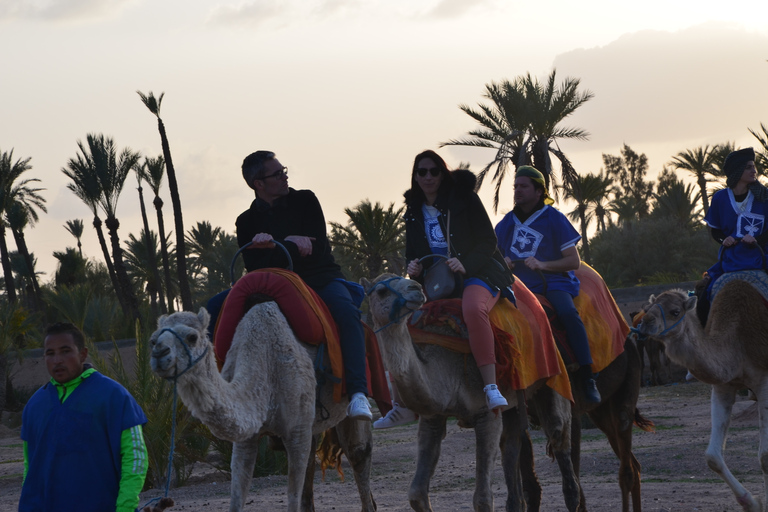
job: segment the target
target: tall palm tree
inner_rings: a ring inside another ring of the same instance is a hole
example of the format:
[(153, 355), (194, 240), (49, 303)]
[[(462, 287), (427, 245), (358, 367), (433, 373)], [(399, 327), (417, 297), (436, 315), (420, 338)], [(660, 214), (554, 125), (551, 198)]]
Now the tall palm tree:
[(580, 79), (567, 78), (558, 86), (556, 82), (556, 71), (554, 68), (543, 85), (529, 73), (514, 80), (488, 84), (483, 96), (490, 101), (491, 105), (478, 104), (478, 111), (464, 104), (458, 107), (480, 124), (481, 128), (469, 132), (470, 138), (454, 139), (440, 144), (441, 146), (454, 145), (496, 149), (495, 158), (478, 173), (478, 189), (490, 170), (495, 168), (492, 180), (495, 184), (494, 211), (498, 211), (500, 187), (511, 163), (516, 169), (519, 165), (532, 164), (544, 174), (548, 187), (550, 180), (554, 177), (551, 159), (552, 154), (560, 161), (562, 182), (568, 187), (576, 180), (576, 173), (570, 161), (557, 145), (559, 139), (588, 140), (589, 134), (582, 129), (561, 127), (560, 123), (594, 96), (590, 91), (579, 91)]
[(129, 172), (138, 164), (140, 154), (127, 148), (122, 151), (119, 156), (114, 140), (101, 134), (87, 134), (87, 149), (79, 140), (78, 145), (83, 155), (83, 160), (89, 163), (91, 167), (89, 171), (97, 178), (99, 192), (97, 203), (105, 215), (105, 224), (109, 232), (111, 242), (113, 262), (118, 285), (122, 292), (126, 307), (125, 314), (134, 319), (139, 319), (139, 312), (138, 301), (134, 292), (123, 261), (118, 232), (120, 224), (116, 214), (117, 203)]
[(654, 203), (651, 215), (673, 220), (682, 226), (693, 228), (701, 225), (702, 217), (697, 206), (700, 200), (699, 196), (701, 192), (695, 191), (693, 184), (686, 184), (675, 177), (671, 180), (668, 180), (664, 186), (660, 186), (656, 194), (654, 194)]
[[(29, 179), (20, 179), (21, 175), (32, 168), (29, 163), (32, 158), (20, 159), (13, 163), (13, 148), (8, 152), (0, 152), (0, 255), (4, 276), (8, 299), (11, 303), (16, 301), (16, 290), (14, 285), (9, 253), (5, 236), (5, 228), (7, 224), (5, 216), (15, 201), (27, 205), (31, 209), (34, 205), (45, 212), (44, 199), (36, 193), (43, 189), (35, 188), (32, 184), (41, 180), (35, 178)], [(37, 215), (33, 209), (32, 214)]]
[[(145, 236), (143, 238), (147, 245), (148, 257), (150, 262), (154, 262), (156, 248), (155, 244), (151, 243), (150, 230), (145, 205), (143, 193), (142, 181), (148, 181), (146, 177), (149, 157), (145, 157), (145, 161), (141, 165), (137, 165), (134, 169), (136, 176), (138, 185), (137, 189), (139, 194), (140, 208), (144, 229)], [(148, 281), (147, 291), (150, 296), (150, 301), (152, 310), (157, 317), (158, 297), (160, 310), (161, 314), (166, 314), (167, 310), (162, 293), (159, 293), (160, 289), (160, 279), (158, 267), (156, 265), (149, 268), (154, 274), (152, 280)]]
[(709, 203), (707, 189), (707, 184), (715, 180), (711, 178), (715, 173), (716, 159), (718, 155), (717, 146), (712, 146), (707, 145), (700, 146), (692, 150), (690, 149), (680, 152), (674, 157), (670, 163), (676, 169), (686, 170), (695, 176), (697, 181), (703, 208), (705, 215), (709, 208)]
[(46, 212), (45, 199), (35, 192), (43, 189), (35, 189), (25, 197), (20, 196), (14, 201), (6, 212), (6, 219), (14, 237), (18, 251), (24, 261), (25, 273), (33, 292), (35, 308), (38, 312), (43, 310), (43, 300), (41, 291), (34, 267), (34, 260), (27, 246), (24, 233), (26, 227), (34, 225), (39, 219), (36, 208)]
[(174, 298), (169, 257), (168, 242), (165, 234), (163, 213), (162, 212), (163, 202), (159, 195), (165, 171), (165, 163), (162, 154), (156, 158), (147, 157), (145, 160), (145, 179), (155, 195), (153, 202), (156, 210), (164, 276), (165, 289), (169, 313), (173, 311), (173, 306)]
[(345, 226), (335, 222), (331, 222), (330, 244), (353, 254), (356, 259), (360, 260), (368, 278), (374, 278), (385, 270), (397, 274), (402, 274), (405, 262), (401, 255), (405, 247), (404, 230), (404, 225), (402, 217), (404, 206), (395, 210), (394, 203), (390, 203), (386, 209), (379, 203), (372, 204), (367, 198), (353, 208), (345, 208), (345, 212), (349, 218), (349, 223)]
[(183, 310), (192, 311), (192, 303), (191, 292), (187, 276), (186, 259), (186, 251), (184, 235), (184, 226), (180, 199), (175, 171), (164, 124), (160, 116), (160, 108), (164, 92), (156, 99), (151, 90), (147, 96), (141, 92), (137, 91), (142, 101), (152, 114), (156, 116), (158, 123), (158, 128), (161, 138), (161, 142), (168, 175), (168, 181), (174, 214), (176, 238), (177, 274)]
[(81, 239), (83, 235), (84, 228), (84, 224), (82, 219), (76, 219), (72, 220), (67, 220), (64, 227), (71, 234), (76, 238), (78, 250), (81, 256), (82, 254), (82, 246)]
[(118, 281), (117, 276), (102, 228), (103, 223), (99, 215), (99, 207), (98, 202), (101, 195), (101, 185), (95, 170), (96, 164), (90, 152), (86, 150), (82, 143), (78, 142), (80, 153), (74, 158), (70, 158), (67, 163), (67, 167), (61, 169), (64, 174), (73, 181), (66, 186), (71, 191), (90, 209), (94, 216), (92, 224), (97, 233), (98, 240), (101, 248), (110, 279), (120, 305), (123, 311), (127, 311), (128, 306)]

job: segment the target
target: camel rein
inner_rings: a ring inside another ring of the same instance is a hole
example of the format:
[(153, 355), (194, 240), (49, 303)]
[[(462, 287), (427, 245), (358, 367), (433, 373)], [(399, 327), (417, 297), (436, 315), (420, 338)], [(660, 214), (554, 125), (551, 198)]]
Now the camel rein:
[(177, 406), (177, 383), (179, 377), (188, 371), (203, 359), (207, 354), (210, 348), (210, 342), (206, 347), (205, 351), (197, 358), (193, 359), (188, 345), (178, 333), (170, 328), (164, 328), (159, 332), (158, 337), (164, 333), (169, 332), (175, 336), (185, 349), (190, 363), (188, 367), (180, 373), (176, 367), (177, 372), (171, 379), (173, 382), (172, 423), (170, 443), (170, 449), (168, 459), (168, 467), (166, 477), (165, 492), (164, 497), (168, 496), (171, 477), (171, 473), (173, 466), (173, 459), (175, 448), (176, 418)]
[(377, 283), (370, 289), (367, 295), (370, 296), (379, 285), (383, 286), (393, 293), (397, 298), (394, 302), (391, 310), (389, 316), (390, 321), (380, 328), (374, 331), (374, 335), (386, 328), (396, 323), (413, 312), (411, 309), (406, 308), (406, 312), (401, 315), (399, 314), (404, 305), (408, 302), (403, 296), (403, 295), (391, 287), (389, 283), (395, 280), (402, 280), (402, 277), (396, 276)]
[[(668, 327), (664, 310), (658, 302), (652, 305), (651, 307), (659, 307), (661, 313), (663, 324), (664, 329), (659, 333), (652, 336), (662, 336), (666, 334), (676, 327), (677, 325), (681, 323), (687, 314), (687, 310), (685, 310), (683, 314), (675, 323)], [(630, 332), (634, 333), (641, 339), (647, 338), (648, 336), (635, 327), (630, 327)]]

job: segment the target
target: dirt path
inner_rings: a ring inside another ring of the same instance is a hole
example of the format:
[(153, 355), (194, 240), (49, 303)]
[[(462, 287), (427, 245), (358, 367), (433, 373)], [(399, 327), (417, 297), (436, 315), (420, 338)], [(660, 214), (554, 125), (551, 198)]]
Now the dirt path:
[[(634, 451), (643, 468), (643, 510), (647, 512), (722, 511), (741, 511), (729, 489), (707, 468), (703, 455), (709, 436), (709, 387), (699, 383), (642, 389), (639, 403), (640, 411), (657, 424), (656, 433), (646, 433), (635, 429)], [(415, 466), (415, 444), (416, 424), (374, 433), (374, 467), (372, 475), (373, 492), (379, 511), (409, 511), (407, 492)], [(474, 431), (461, 429), (450, 421), (441, 456), (431, 488), (432, 507), (437, 511), (471, 511), (474, 480)], [(618, 463), (602, 433), (595, 429), (584, 430), (582, 450), (582, 482), (589, 510), (593, 512), (615, 512), (622, 509), (617, 481)], [(728, 440), (727, 461), (733, 472), (751, 492), (762, 498), (762, 477), (757, 459), (758, 431), (754, 402), (741, 399), (734, 408), (735, 416)], [(229, 483), (227, 476), (201, 465), (192, 478), (192, 485), (170, 491), (177, 503), (170, 511), (228, 511)], [(0, 427), (0, 511), (16, 510), (21, 485), (22, 453), (17, 431)], [(351, 471), (345, 466), (346, 481), (341, 482), (335, 472), (328, 472), (324, 481), (317, 475), (315, 486), (317, 511), (359, 511), (359, 500)], [(565, 512), (556, 464), (546, 457), (544, 436), (540, 431), (533, 431), (537, 469), (544, 491), (542, 510), (549, 512)], [(245, 511), (286, 510), (285, 476), (254, 479)], [(506, 494), (500, 464), (497, 460), (494, 476), (494, 490), (497, 510), (503, 510)], [(153, 490), (143, 493), (141, 503), (162, 495), (162, 491)]]

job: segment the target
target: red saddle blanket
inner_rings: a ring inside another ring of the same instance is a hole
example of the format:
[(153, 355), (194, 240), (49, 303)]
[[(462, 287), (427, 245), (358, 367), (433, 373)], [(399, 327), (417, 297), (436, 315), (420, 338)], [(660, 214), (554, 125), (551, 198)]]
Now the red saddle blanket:
[[(574, 300), (574, 304), (584, 324), (589, 342), (593, 362), (592, 367), (594, 372), (600, 372), (618, 357), (624, 350), (625, 341), (629, 331), (629, 327), (601, 276), (590, 266), (582, 262), (579, 268), (575, 273), (580, 282), (580, 293)], [(555, 338), (565, 360), (570, 363), (575, 361), (564, 331), (557, 321), (554, 310), (544, 296), (536, 295), (553, 323), (552, 330)]]
[[(277, 268), (255, 270), (245, 275), (233, 286), (223, 305), (215, 327), (214, 350), (220, 370), (223, 366), (238, 324), (247, 311), (246, 306), (249, 297), (255, 294), (261, 294), (269, 297), (276, 302), (299, 340), (311, 345), (326, 344), (332, 373), (340, 382), (334, 386), (334, 400), (339, 402), (343, 393), (343, 363), (337, 328), (327, 307), (314, 290), (308, 287), (298, 275), (288, 270)], [(384, 414), (391, 408), (387, 383), (375, 336), (366, 328), (366, 346), (369, 395), (374, 398)]]
[[(490, 313), (490, 321), (494, 332), (496, 360), (497, 381), (502, 388), (525, 389), (541, 378), (547, 378), (547, 385), (566, 398), (573, 400), (570, 385), (564, 363), (555, 345), (547, 318), (535, 296), (518, 280), (513, 285), (517, 306), (504, 299), (500, 299)], [(444, 299), (425, 304), (409, 323), (409, 330), (414, 342), (436, 344), (461, 353), (471, 353), (464, 325), (460, 299)], [(443, 332), (438, 333), (433, 330), (438, 326)]]

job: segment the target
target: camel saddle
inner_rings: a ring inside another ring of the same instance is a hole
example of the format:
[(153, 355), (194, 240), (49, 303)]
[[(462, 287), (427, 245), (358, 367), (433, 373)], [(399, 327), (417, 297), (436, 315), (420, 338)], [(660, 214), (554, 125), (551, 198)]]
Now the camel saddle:
[(713, 302), (716, 296), (722, 289), (725, 284), (734, 280), (740, 280), (745, 281), (752, 285), (762, 296), (764, 301), (768, 301), (768, 273), (762, 270), (744, 270), (724, 273), (716, 279), (711, 288), (710, 297), (710, 301)]
[[(280, 268), (266, 268), (250, 272), (237, 281), (228, 295), (223, 305), (215, 327), (214, 350), (219, 370), (223, 367), (238, 324), (247, 311), (256, 303), (271, 301), (276, 302), (298, 339), (309, 345), (324, 345), (334, 383), (334, 401), (339, 402), (344, 391), (343, 363), (337, 327), (326, 305), (318, 295), (296, 273)], [(376, 339), (366, 325), (367, 380), (370, 396), (374, 398), (385, 415), (391, 407), (387, 382)], [(315, 363), (325, 367), (326, 362)]]
[[(501, 297), (489, 314), (495, 340), (497, 381), (502, 389), (526, 389), (539, 379), (547, 378), (547, 385), (566, 398), (573, 400), (570, 385), (564, 363), (555, 345), (546, 316), (534, 295), (517, 279), (512, 287), (517, 301), (517, 306)], [(435, 344), (463, 354), (471, 354), (461, 306), (461, 299), (444, 299), (427, 303), (409, 319), (408, 329), (414, 342), (420, 344)]]
[[(580, 282), (580, 293), (574, 300), (574, 304), (584, 324), (586, 330), (593, 362), (592, 367), (596, 373), (605, 368), (623, 352), (626, 337), (629, 332), (629, 327), (601, 276), (589, 265), (583, 263), (575, 273)], [(544, 296), (536, 295), (549, 319), (556, 344), (567, 366), (577, 362), (572, 349), (567, 339), (566, 333), (553, 308)]]

